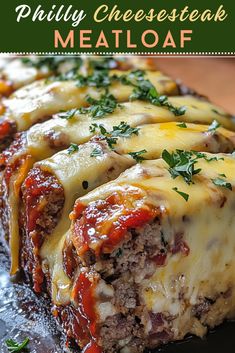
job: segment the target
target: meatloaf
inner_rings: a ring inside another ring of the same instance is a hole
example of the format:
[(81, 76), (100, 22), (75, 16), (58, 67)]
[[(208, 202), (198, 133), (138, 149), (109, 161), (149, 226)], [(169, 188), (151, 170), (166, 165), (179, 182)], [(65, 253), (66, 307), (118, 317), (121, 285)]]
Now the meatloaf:
[[(148, 58), (71, 58), (40, 58), (26, 57), (0, 61), (0, 143), (1, 147), (0, 217), (3, 239), (11, 261), (11, 275), (24, 271), (24, 278), (38, 295), (47, 295), (50, 299), (52, 313), (66, 337), (67, 346), (72, 345), (86, 353), (141, 353), (146, 348), (154, 348), (171, 341), (182, 339), (188, 334), (204, 336), (208, 327), (214, 327), (225, 319), (234, 317), (234, 277), (233, 270), (235, 224), (233, 220), (235, 159), (233, 154), (235, 143), (235, 124), (233, 118), (222, 109), (189, 89), (182, 88), (177, 82), (156, 69), (155, 60)], [(8, 91), (1, 88), (10, 82)]]

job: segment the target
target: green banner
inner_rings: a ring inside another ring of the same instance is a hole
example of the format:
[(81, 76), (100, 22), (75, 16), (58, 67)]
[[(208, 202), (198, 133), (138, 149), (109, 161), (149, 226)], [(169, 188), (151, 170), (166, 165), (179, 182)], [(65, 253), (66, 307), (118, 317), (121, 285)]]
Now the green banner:
[(1, 2), (0, 8), (0, 52), (24, 54), (33, 53), (45, 55), (66, 53), (71, 54), (111, 54), (115, 53), (126, 54), (161, 54), (231, 55), (235, 54), (234, 26), (235, 20), (235, 3), (231, 0), (213, 0), (201, 1), (189, 0), (185, 1), (181, 0), (156, 1), (150, 0), (141, 1), (131, 0), (120, 1), (108, 0), (99, 1), (95, 0), (90, 1), (68, 0), (61, 1), (53, 0), (42, 1), (36, 0), (12, 0)]

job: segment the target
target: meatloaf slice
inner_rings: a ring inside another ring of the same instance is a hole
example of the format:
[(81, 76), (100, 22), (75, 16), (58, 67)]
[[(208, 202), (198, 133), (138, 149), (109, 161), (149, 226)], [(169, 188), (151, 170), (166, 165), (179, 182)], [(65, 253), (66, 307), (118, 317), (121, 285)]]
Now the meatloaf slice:
[[(100, 185), (115, 178), (124, 170), (134, 164), (133, 159), (118, 154), (110, 150), (104, 141), (93, 141), (85, 144), (79, 147), (73, 144), (74, 150), (69, 149), (59, 152), (50, 158), (46, 160), (36, 163), (29, 173), (22, 186), (22, 200), (20, 220), (23, 249), (21, 254), (22, 266), (25, 272), (33, 276), (34, 287), (35, 291), (40, 292), (42, 283), (44, 278), (41, 267), (40, 250), (45, 240), (51, 237), (57, 239), (59, 244), (60, 239), (69, 227), (69, 214), (77, 197), (82, 195)], [(100, 156), (96, 158), (92, 156), (92, 152), (98, 149)]]
[[(72, 226), (64, 247), (64, 270), (72, 280), (71, 301), (78, 323), (81, 316), (85, 321), (87, 329), (86, 336), (80, 337), (77, 330), (73, 336), (85, 352), (123, 352), (140, 353), (146, 348), (153, 348), (170, 341), (182, 339), (185, 335), (190, 333), (202, 337), (206, 332), (208, 327), (214, 327), (224, 320), (235, 316), (235, 275), (234, 271), (235, 259), (235, 222), (234, 218), (235, 198), (235, 159), (230, 155), (214, 155), (206, 154), (196, 162), (199, 172), (194, 175), (189, 186), (181, 175), (173, 179), (164, 160), (149, 161), (133, 167), (125, 172), (116, 180), (98, 188), (77, 201), (72, 216)], [(74, 258), (72, 271), (68, 264), (67, 257), (69, 253)], [(225, 182), (218, 182), (218, 174)]]

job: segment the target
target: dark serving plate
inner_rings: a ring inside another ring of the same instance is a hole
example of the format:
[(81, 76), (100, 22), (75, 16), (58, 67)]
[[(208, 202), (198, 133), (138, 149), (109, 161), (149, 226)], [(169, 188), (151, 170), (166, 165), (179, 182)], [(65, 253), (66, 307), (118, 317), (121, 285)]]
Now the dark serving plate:
[[(5, 256), (0, 252), (0, 352), (7, 353), (8, 351), (5, 345), (5, 339), (12, 338), (21, 342), (26, 336), (30, 338), (27, 352), (34, 353), (61, 353), (65, 352), (63, 338), (55, 324), (54, 320), (50, 316), (48, 309), (47, 298), (38, 298), (28, 286), (16, 279), (10, 280), (6, 267)], [(235, 353), (235, 322), (227, 322), (209, 333), (205, 339), (201, 339), (193, 337), (189, 337), (181, 342), (169, 344), (163, 348), (158, 349), (151, 353), (214, 353)]]

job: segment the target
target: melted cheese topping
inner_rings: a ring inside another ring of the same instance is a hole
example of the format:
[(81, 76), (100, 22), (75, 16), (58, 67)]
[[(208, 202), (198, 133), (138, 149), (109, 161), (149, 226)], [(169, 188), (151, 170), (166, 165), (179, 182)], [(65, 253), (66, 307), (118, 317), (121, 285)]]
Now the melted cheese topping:
[[(216, 154), (216, 156), (225, 160), (221, 160), (208, 162), (203, 159), (198, 159), (197, 168), (202, 168), (201, 172), (193, 177), (196, 183), (189, 185), (180, 177), (173, 179), (167, 169), (167, 165), (162, 159), (146, 161), (131, 168), (126, 171), (117, 179), (102, 186), (80, 198), (81, 203), (87, 204), (98, 199), (104, 199), (114, 191), (132, 186), (140, 188), (146, 191), (146, 199), (154, 205), (158, 206), (159, 199), (161, 199), (161, 206), (166, 209), (170, 209), (174, 216), (180, 217), (189, 211), (193, 214), (196, 209), (200, 209), (202, 202), (209, 198), (216, 199), (224, 195), (231, 196), (235, 194), (229, 190), (216, 186), (212, 183), (211, 179), (219, 177), (219, 174), (225, 174), (227, 183), (228, 182), (235, 186), (235, 160), (232, 156), (223, 154)], [(189, 194), (189, 200), (187, 202), (171, 188), (178, 187), (179, 190)], [(205, 153), (209, 157), (214, 157), (214, 154)], [(177, 207), (174, 206), (177, 200)]]
[[(118, 125), (123, 121), (133, 127), (140, 125), (172, 121), (183, 121), (191, 123), (195, 123), (199, 122), (205, 124), (210, 123), (215, 119), (225, 126), (235, 130), (235, 126), (231, 120), (226, 117), (226, 113), (222, 111), (217, 107), (208, 102), (204, 102), (197, 98), (189, 96), (180, 97), (171, 97), (169, 100), (173, 102), (176, 107), (185, 106), (186, 110), (185, 114), (177, 117), (171, 111), (166, 108), (158, 107), (146, 102), (139, 101), (123, 103), (121, 108), (117, 108), (115, 112), (101, 119), (95, 119), (96, 124), (102, 124), (108, 131), (112, 130), (113, 126)], [(48, 147), (48, 141), (45, 137), (51, 132), (57, 135), (62, 134), (66, 140), (75, 143), (80, 144), (85, 142), (93, 136), (88, 127), (95, 121), (90, 116), (82, 115), (78, 115), (68, 120), (56, 116), (44, 123), (33, 126), (27, 133), (27, 151), (38, 160), (48, 157), (52, 152)], [(233, 133), (223, 131), (223, 134), (228, 134), (229, 139)], [(214, 112), (220, 111), (221, 116)], [(170, 136), (170, 131), (168, 136)]]
[[(103, 183), (108, 177), (102, 174), (113, 166), (118, 166), (118, 170), (115, 174), (119, 174), (119, 171), (125, 169), (136, 162), (129, 157), (127, 159), (107, 149), (99, 143), (91, 142), (84, 145), (80, 146), (79, 151), (71, 154), (66, 150), (60, 152), (49, 158), (35, 164), (35, 166), (39, 166), (43, 170), (48, 171), (57, 177), (64, 189), (65, 195), (65, 214), (68, 215), (71, 210), (76, 197), (80, 196), (90, 190)], [(139, 134), (129, 138), (121, 139), (117, 144), (117, 151), (121, 154), (125, 154), (131, 151), (141, 148), (147, 149), (146, 158), (159, 158), (164, 148), (171, 150), (186, 148), (187, 150), (194, 149), (200, 151), (204, 148), (208, 138), (206, 133), (207, 127), (202, 125), (190, 125), (187, 129), (183, 129), (177, 126), (176, 123), (169, 123), (165, 124), (151, 124), (140, 127)], [(91, 152), (96, 148), (102, 151), (99, 157), (90, 157)], [(217, 145), (218, 141), (217, 136), (215, 149), (223, 149), (223, 145)], [(85, 189), (82, 184), (83, 180), (88, 182), (88, 188)], [(61, 222), (67, 227), (69, 220)], [(121, 162), (121, 169), (118, 165), (118, 161)]]
[(119, 140), (115, 148), (116, 151), (121, 154), (125, 154), (143, 149), (147, 151), (142, 155), (146, 159), (154, 159), (160, 157), (162, 152), (165, 148), (169, 151), (173, 151), (177, 149), (214, 152), (227, 151), (233, 152), (235, 144), (235, 133), (229, 131), (221, 128), (218, 130), (216, 135), (208, 133), (208, 126), (204, 125), (187, 124), (187, 128), (181, 128), (178, 123), (172, 122), (167, 123), (146, 125), (139, 127), (139, 131), (138, 135), (133, 135), (129, 138), (123, 138)]
[[(76, 81), (56, 81), (49, 83), (44, 80), (25, 86), (17, 91), (8, 99), (3, 100), (6, 108), (5, 117), (15, 121), (19, 131), (25, 130), (37, 122), (63, 110), (67, 110), (87, 105), (86, 96), (89, 95), (96, 99), (98, 99), (104, 90), (102, 89), (99, 90), (95, 87), (76, 87)], [(159, 72), (147, 72), (146, 78), (151, 80), (152, 83), (160, 94), (173, 94), (177, 93), (177, 88), (176, 83), (169, 78), (163, 75)], [(110, 93), (114, 95), (120, 102), (127, 100), (132, 92), (134, 87), (123, 85), (118, 82), (111, 84)], [(122, 71), (111, 70), (110, 74), (123, 75)]]
[(190, 118), (189, 117), (189, 121), (194, 122), (206, 124), (211, 124), (212, 120), (216, 120), (223, 126), (230, 129), (235, 130), (235, 122), (233, 118), (229, 115), (221, 108), (205, 100), (196, 98), (192, 96), (185, 96), (183, 97), (170, 97), (169, 100), (173, 105), (177, 107), (181, 106), (180, 98), (184, 100), (184, 104), (187, 108), (187, 114)]
[[(224, 150), (223, 141), (220, 140), (220, 134), (215, 137), (215, 146), (210, 146), (208, 140), (213, 139), (213, 135), (207, 133), (207, 126), (201, 125), (189, 124), (187, 129), (180, 128), (174, 121), (170, 123), (156, 124), (150, 124), (139, 127), (139, 131), (138, 135), (131, 135), (131, 137), (119, 139), (117, 143), (114, 147), (119, 154), (126, 154), (132, 151), (140, 150), (140, 148), (147, 149), (146, 158), (152, 159), (160, 157), (164, 148), (171, 150), (179, 149), (196, 150), (201, 151), (209, 148), (217, 150)], [(102, 144), (91, 142), (79, 147), (79, 151), (71, 154), (66, 150), (59, 152), (51, 157), (35, 164), (44, 170), (48, 171), (57, 177), (63, 186), (65, 191), (66, 199), (71, 197), (72, 190), (78, 189), (82, 187), (80, 180), (89, 180), (94, 178), (94, 183), (98, 176), (90, 175), (89, 166), (93, 170), (95, 167), (99, 176), (99, 169), (103, 167), (103, 157), (106, 161), (107, 155), (115, 159), (119, 156), (110, 151), (103, 149)], [(91, 152), (96, 148), (101, 149), (100, 157), (90, 157)], [(230, 145), (230, 150), (233, 151), (233, 145)], [(93, 182), (89, 185), (94, 188)], [(85, 175), (81, 174), (81, 169)], [(78, 190), (80, 195), (82, 190)]]

